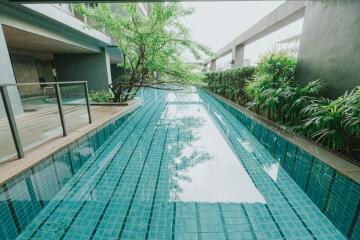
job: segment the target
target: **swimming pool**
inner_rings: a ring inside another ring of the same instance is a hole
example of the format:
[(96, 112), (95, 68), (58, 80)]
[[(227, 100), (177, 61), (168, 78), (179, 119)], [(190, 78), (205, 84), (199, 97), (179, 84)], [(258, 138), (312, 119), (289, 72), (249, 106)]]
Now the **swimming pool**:
[[(222, 104), (213, 97), (195, 88), (189, 88), (178, 92), (171, 92), (156, 90), (143, 91), (144, 105), (133, 112), (122, 125), (114, 129), (113, 133), (79, 169), (76, 173), (46, 205), (19, 235), (18, 239), (212, 239), (346, 239), (343, 235), (313, 202), (281, 165), (280, 160), (273, 157), (266, 147)], [(356, 237), (352, 232), (352, 240)]]

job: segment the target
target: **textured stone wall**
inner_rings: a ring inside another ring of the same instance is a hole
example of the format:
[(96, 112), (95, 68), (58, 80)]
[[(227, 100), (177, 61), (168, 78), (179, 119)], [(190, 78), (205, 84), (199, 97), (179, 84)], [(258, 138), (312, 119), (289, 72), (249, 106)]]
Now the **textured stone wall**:
[[(10, 56), (17, 84), (18, 83), (38, 83), (39, 81), (39, 77), (37, 72), (36, 63), (34, 58), (30, 56), (27, 56), (11, 54)], [(19, 92), (22, 98), (27, 95), (33, 95), (39, 92), (41, 90), (40, 89), (39, 85), (33, 85), (29, 86), (18, 86)]]

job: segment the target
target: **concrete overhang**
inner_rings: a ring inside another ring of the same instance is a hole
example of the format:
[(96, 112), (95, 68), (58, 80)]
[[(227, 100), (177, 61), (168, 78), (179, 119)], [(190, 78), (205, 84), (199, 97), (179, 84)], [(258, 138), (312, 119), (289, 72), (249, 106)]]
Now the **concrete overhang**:
[[(26, 31), (8, 26), (3, 24), (3, 29), (8, 48), (10, 52), (25, 55), (30, 55), (39, 59), (45, 60), (46, 59), (52, 59), (52, 54), (87, 53), (97, 53), (88, 49), (60, 41), (49, 38)], [(122, 53), (118, 46), (111, 45), (106, 47), (107, 51), (109, 55), (110, 62), (113, 64), (120, 63), (122, 60)]]
[(82, 49), (86, 49), (90, 52), (101, 52), (101, 49), (112, 45), (111, 39), (101, 32), (89, 29), (85, 27), (85, 23), (74, 17), (67, 14), (52, 4), (30, 4), (24, 5), (12, 3), (1, 3), (0, 14), (0, 23), (4, 25), (28, 32), (59, 42), (65, 43)]
[(56, 5), (48, 4), (24, 4), (24, 6), (33, 11), (43, 16), (45, 16), (54, 21), (65, 25), (68, 27), (72, 28), (76, 31), (80, 32), (89, 36), (106, 44), (111, 44), (111, 38), (103, 33), (90, 28), (86, 28), (84, 22), (72, 16), (60, 9)]
[(30, 32), (4, 25), (3, 24), (3, 29), (8, 48), (10, 51), (23, 52), (29, 52), (42, 54), (57, 53), (87, 53), (92, 52), (87, 49), (74, 45), (53, 39), (40, 35)]
[[(90, 3), (93, 2), (95, 3), (100, 2), (140, 2), (138, 3), (145, 2), (156, 2), (156, 0), (118, 0), (4, 0), (5, 2), (24, 3), (69, 3), (88, 2)], [(227, 1), (234, 1), (232, 0), (224, 0)], [(193, 1), (191, 0), (184, 0), (187, 1)], [(160, 2), (162, 0), (157, 0), (158, 1)], [(177, 0), (172, 0), (175, 1)]]
[(110, 46), (109, 47), (108, 45), (107, 50), (109, 54), (110, 62), (113, 64), (119, 63), (123, 61), (123, 57), (122, 52), (119, 48), (118, 46), (114, 45)]
[(271, 33), (276, 31), (289, 24), (304, 17), (305, 11), (306, 1), (286, 1), (281, 5), (262, 19), (249, 29), (241, 34), (217, 52), (214, 57), (206, 60), (204, 64), (209, 64), (212, 60), (220, 58), (227, 55), (231, 53), (233, 48), (240, 45), (244, 46), (249, 44)]

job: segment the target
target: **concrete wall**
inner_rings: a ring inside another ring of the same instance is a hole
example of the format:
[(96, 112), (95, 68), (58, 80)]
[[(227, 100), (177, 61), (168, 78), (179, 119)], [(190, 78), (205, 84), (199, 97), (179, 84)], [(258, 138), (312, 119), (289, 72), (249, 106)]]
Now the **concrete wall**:
[[(17, 84), (18, 83), (39, 83), (39, 78), (43, 78), (47, 82), (53, 82), (55, 81), (50, 60), (46, 61), (36, 59), (32, 56), (15, 54), (10, 54), (10, 56)], [(33, 85), (29, 86), (18, 86), (21, 95), (28, 94), (38, 94), (41, 88), (40, 85)]]
[(17, 84), (18, 83), (38, 83), (39, 81), (39, 77), (36, 64), (36, 60), (33, 57), (29, 56), (18, 55), (14, 54), (10, 54), (10, 56)]
[(124, 72), (123, 68), (121, 68), (118, 66), (116, 65), (118, 64), (111, 64), (111, 73), (113, 82), (115, 80), (124, 73)]
[[(10, 56), (17, 84), (18, 83), (38, 83), (39, 81), (39, 77), (36, 65), (36, 61), (33, 57), (20, 55), (10, 54)], [(20, 86), (18, 87), (19, 91), (22, 96), (28, 94), (34, 94), (38, 93), (40, 89), (40, 85), (33, 85), (29, 86)]]
[(328, 83), (325, 93), (329, 97), (333, 98), (343, 94), (347, 90), (351, 90), (356, 86), (360, 85), (360, 1), (356, 0), (336, 0), (328, 1), (323, 0), (311, 2), (306, 6), (302, 38), (301, 40), (298, 58), (298, 64), (296, 73), (299, 83), (303, 84), (320, 78)]
[[(0, 24), (0, 74), (0, 84), (11, 84), (16, 83), (14, 74), (10, 58), (5, 39), (4, 34), (2, 28), (1, 21)], [(20, 97), (18, 91), (16, 87), (8, 87), (9, 94), (13, 109), (13, 110), (15, 114), (21, 113), (23, 112), (21, 104)], [(5, 112), (1, 96), (0, 99), (0, 118), (6, 117), (5, 116)]]
[(52, 66), (51, 61), (38, 61), (35, 63), (37, 63), (36, 65), (39, 78), (43, 78), (45, 81), (46, 82), (53, 82), (55, 81), (54, 74), (52, 70)]
[(57, 76), (58, 81), (88, 81), (88, 86), (90, 91), (104, 90), (108, 90), (108, 84), (111, 83), (111, 77), (109, 56), (106, 50), (105, 49), (100, 53), (71, 54), (55, 54), (54, 57)]

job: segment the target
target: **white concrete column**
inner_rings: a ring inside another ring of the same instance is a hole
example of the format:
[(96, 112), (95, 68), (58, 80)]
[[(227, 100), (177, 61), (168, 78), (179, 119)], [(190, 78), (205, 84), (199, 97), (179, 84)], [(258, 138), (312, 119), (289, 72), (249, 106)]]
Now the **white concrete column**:
[(211, 71), (215, 71), (216, 69), (216, 59), (212, 59), (214, 60), (211, 60), (210, 65), (210, 69)]
[[(0, 21), (0, 78), (0, 84), (15, 84), (16, 82), (15, 77), (12, 66), (8, 50), (4, 34), (1, 23)], [(19, 93), (17, 87), (8, 87), (7, 90), (8, 88), (9, 95), (13, 110), (15, 114), (21, 113), (23, 112)], [(0, 118), (6, 117), (5, 116), (5, 112), (1, 96), (0, 99)]]
[(244, 46), (242, 45), (237, 45), (232, 49), (232, 53), (233, 67), (237, 67), (245, 65), (244, 64)]
[(207, 72), (208, 70), (208, 64), (206, 63), (207, 64), (203, 64), (201, 71), (202, 69), (202, 72)]

